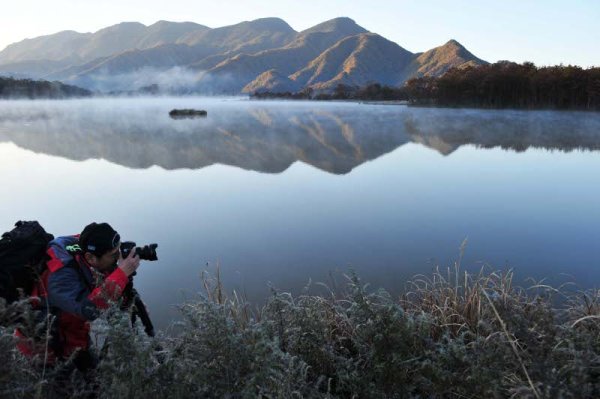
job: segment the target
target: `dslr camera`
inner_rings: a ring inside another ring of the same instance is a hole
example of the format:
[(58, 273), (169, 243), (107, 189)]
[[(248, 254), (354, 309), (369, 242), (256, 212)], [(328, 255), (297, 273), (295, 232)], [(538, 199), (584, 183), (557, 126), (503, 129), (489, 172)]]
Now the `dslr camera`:
[(133, 249), (137, 255), (141, 260), (154, 261), (158, 260), (156, 249), (159, 245), (155, 243), (143, 246), (138, 248), (136, 243), (131, 241), (126, 241), (121, 243), (120, 249), (122, 258), (126, 258), (130, 254)]

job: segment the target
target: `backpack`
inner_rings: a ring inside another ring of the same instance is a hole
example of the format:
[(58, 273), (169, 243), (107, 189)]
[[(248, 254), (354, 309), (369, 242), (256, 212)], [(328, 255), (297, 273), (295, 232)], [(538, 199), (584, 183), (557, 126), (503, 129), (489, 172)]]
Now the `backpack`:
[(54, 237), (46, 232), (42, 226), (36, 221), (17, 221), (14, 229), (3, 234), (0, 240), (0, 298), (4, 298), (8, 304), (14, 302), (23, 296), (29, 296), (40, 277), (46, 269), (46, 262), (49, 258), (46, 254), (47, 245)]

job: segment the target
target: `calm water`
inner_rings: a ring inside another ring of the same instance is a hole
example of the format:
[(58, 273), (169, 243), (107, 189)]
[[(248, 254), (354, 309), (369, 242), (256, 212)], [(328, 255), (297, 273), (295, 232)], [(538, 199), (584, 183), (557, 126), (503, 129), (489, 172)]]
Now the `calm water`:
[[(492, 111), (426, 109), (346, 103), (281, 102), (190, 98), (182, 99), (138, 99), (49, 102), (0, 102), (0, 175), (2, 183), (0, 230), (8, 230), (17, 219), (37, 219), (54, 235), (78, 233), (90, 221), (108, 221), (126, 238), (142, 243), (158, 242), (160, 261), (142, 264), (136, 283), (158, 324), (164, 325), (175, 315), (174, 305), (201, 290), (200, 274), (219, 265), (226, 287), (244, 292), (255, 303), (269, 295), (269, 286), (297, 292), (310, 281), (329, 281), (329, 272), (355, 270), (366, 282), (398, 292), (408, 276), (450, 266), (458, 258), (460, 242), (469, 237), (463, 267), (475, 271), (485, 264), (495, 269), (514, 268), (521, 282), (527, 277), (561, 279), (564, 272), (584, 287), (600, 286), (600, 117), (599, 113)], [(193, 107), (209, 110), (207, 119), (171, 120), (167, 112), (174, 107)]]

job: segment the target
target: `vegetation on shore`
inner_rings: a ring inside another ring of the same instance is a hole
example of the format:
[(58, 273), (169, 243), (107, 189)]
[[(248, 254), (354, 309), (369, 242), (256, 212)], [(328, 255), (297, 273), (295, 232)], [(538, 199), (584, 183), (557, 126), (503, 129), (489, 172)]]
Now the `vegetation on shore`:
[(283, 99), (306, 100), (343, 100), (366, 101), (405, 101), (410, 99), (405, 88), (401, 87), (393, 87), (374, 83), (363, 87), (358, 87), (341, 84), (337, 85), (332, 92), (321, 92), (317, 93), (309, 87), (297, 93), (287, 92), (281, 93), (261, 92), (257, 92), (251, 95), (252, 98), (259, 99)]
[(392, 87), (373, 84), (363, 87), (357, 87), (340, 84), (331, 93), (315, 93), (309, 88), (297, 93), (275, 93), (261, 92), (252, 94), (254, 98), (279, 98), (329, 100), (370, 100), (374, 101), (397, 100), (407, 100), (416, 105), (425, 105), (491, 108), (556, 109), (600, 110), (600, 68), (591, 68), (585, 69), (575, 66), (565, 66), (537, 67), (531, 63), (516, 64), (512, 62), (503, 61), (492, 64), (451, 69), (440, 77), (423, 77), (411, 79), (402, 87)]
[(445, 106), (459, 106), (493, 108), (526, 108), (600, 110), (600, 68), (591, 68), (585, 69), (575, 66), (564, 66), (538, 67), (531, 63), (518, 64), (510, 62), (498, 62), (498, 63), (462, 69), (452, 69), (439, 78), (421, 78), (410, 80), (405, 87), (411, 100), (418, 103), (429, 103)]
[(88, 97), (92, 95), (91, 91), (78, 87), (64, 84), (56, 81), (52, 82), (41, 80), (19, 79), (0, 77), (0, 99), (58, 99), (74, 97)]
[(49, 398), (56, 389), (69, 397), (131, 398), (188, 397), (338, 398), (485, 397), (569, 398), (600, 397), (600, 290), (572, 293), (540, 284), (524, 289), (513, 286), (513, 272), (468, 274), (457, 267), (455, 271), (415, 277), (401, 297), (395, 298), (383, 290), (369, 292), (356, 276), (351, 276), (345, 289), (327, 290), (328, 294), (295, 296), (275, 291), (264, 307), (255, 311), (235, 293), (228, 297), (218, 279), (204, 279), (205, 293), (199, 300), (181, 305), (182, 318), (177, 335), (149, 339), (140, 330), (130, 329), (128, 314), (115, 310), (107, 311), (103, 317), (106, 340), (99, 368), (85, 378), (77, 371), (57, 386), (55, 377), (66, 369), (66, 364), (45, 368), (33, 361), (22, 357), (14, 348), (13, 328), (20, 323), (26, 331), (44, 331), (44, 324), (26, 323), (32, 316), (16, 317), (24, 303), (0, 307), (0, 398)]

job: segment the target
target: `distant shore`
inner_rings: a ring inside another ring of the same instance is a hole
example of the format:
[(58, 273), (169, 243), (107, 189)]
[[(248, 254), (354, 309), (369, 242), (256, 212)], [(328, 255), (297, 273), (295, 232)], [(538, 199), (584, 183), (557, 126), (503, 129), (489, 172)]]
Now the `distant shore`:
[(519, 64), (505, 61), (493, 64), (451, 69), (439, 77), (422, 77), (410, 79), (402, 87), (386, 86), (375, 83), (360, 87), (344, 84), (339, 84), (325, 92), (316, 92), (310, 88), (299, 92), (269, 92), (265, 91), (254, 93), (250, 97), (260, 99), (348, 100), (375, 102), (397, 101), (419, 106), (427, 106), (496, 109), (544, 109), (600, 111), (600, 67), (584, 69), (574, 66), (537, 67), (531, 63)]
[(0, 99), (56, 99), (77, 98), (92, 97), (91, 91), (74, 86), (64, 84), (60, 82), (53, 82), (41, 80), (19, 79), (0, 77)]
[[(275, 99), (281, 100), (354, 101), (370, 104), (385, 105), (406, 105), (469, 108), (500, 109), (531, 109), (600, 111), (600, 67), (584, 68), (572, 66), (537, 67), (530, 63), (519, 64), (503, 61), (493, 64), (462, 68), (452, 68), (439, 77), (424, 76), (411, 79), (401, 86), (394, 86), (372, 83), (361, 86), (340, 83), (333, 87), (314, 89), (308, 86), (297, 92), (262, 90), (249, 94), (249, 98), (261, 100)], [(95, 93), (89, 90), (56, 82), (21, 80), (9, 78), (0, 78), (0, 98), (9, 99), (27, 98), (31, 99), (68, 98), (99, 96), (125, 96), (202, 95), (191, 90), (175, 93), (161, 90), (160, 86), (155, 84), (132, 90)]]

